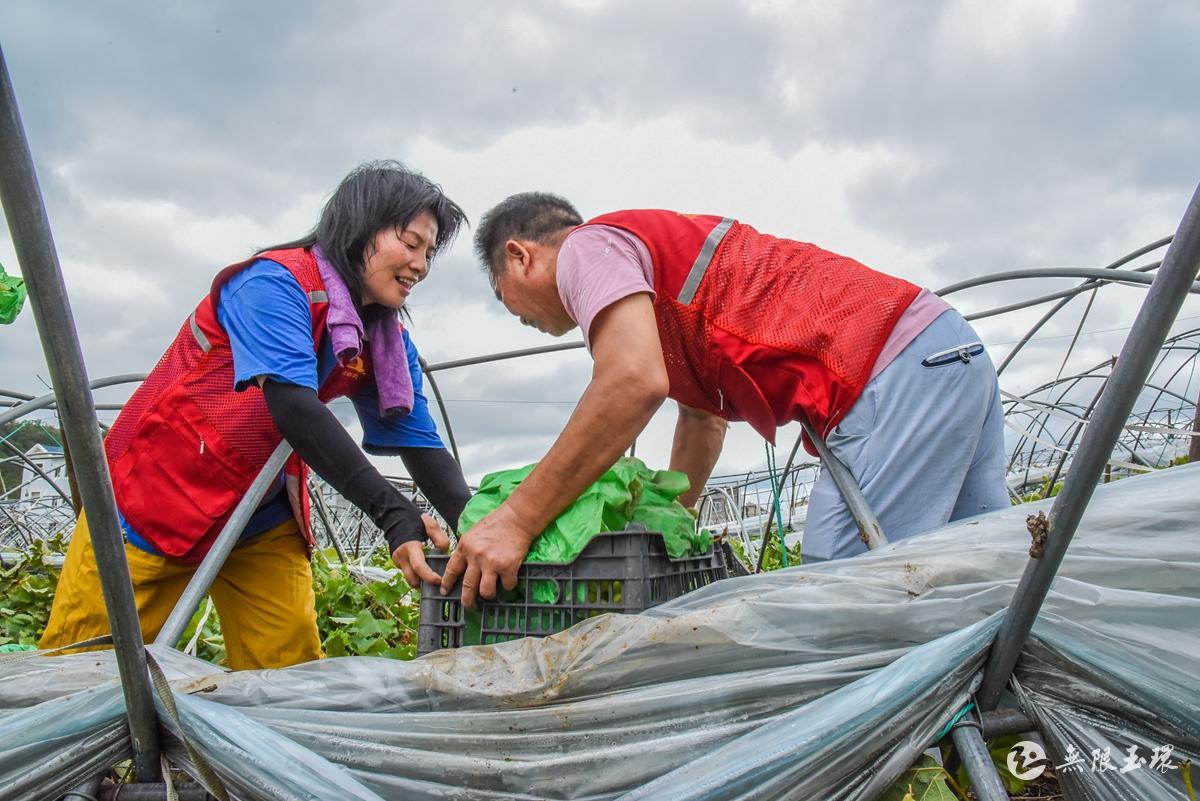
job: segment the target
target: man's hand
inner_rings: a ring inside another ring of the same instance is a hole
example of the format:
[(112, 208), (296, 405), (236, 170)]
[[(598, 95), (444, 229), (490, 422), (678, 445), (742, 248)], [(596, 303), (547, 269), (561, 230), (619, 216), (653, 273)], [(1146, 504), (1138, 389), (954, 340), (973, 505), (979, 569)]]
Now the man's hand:
[(517, 572), (535, 537), (616, 461), (652, 417), (667, 396), (670, 386), (651, 298), (648, 293), (636, 293), (617, 300), (598, 313), (591, 324), (590, 333), (594, 363), (593, 376), (570, 420), (546, 456), (539, 462), (502, 505), (472, 528), (449, 560), (441, 585), (445, 594), (462, 578), (462, 603), (472, 609), (479, 597), (494, 598), (498, 578), (508, 590), (516, 586)]
[(445, 596), (462, 577), (462, 602), (466, 608), (473, 609), (479, 596), (489, 599), (495, 597), (498, 578), (505, 589), (511, 590), (516, 587), (518, 570), (538, 532), (531, 532), (521, 522), (508, 503), (504, 503), (474, 526), (467, 535), (461, 539), (447, 566), (441, 581), (441, 592)]
[[(419, 587), (422, 580), (438, 584), (442, 579), (426, 562), (423, 551), (423, 543), (419, 541), (410, 541), (400, 545), (392, 553), (392, 561), (402, 572), (407, 583), (412, 587)], [(442, 551), (448, 550), (450, 544), (449, 537), (432, 516), (423, 513), (422, 520), (425, 525), (426, 537)]]

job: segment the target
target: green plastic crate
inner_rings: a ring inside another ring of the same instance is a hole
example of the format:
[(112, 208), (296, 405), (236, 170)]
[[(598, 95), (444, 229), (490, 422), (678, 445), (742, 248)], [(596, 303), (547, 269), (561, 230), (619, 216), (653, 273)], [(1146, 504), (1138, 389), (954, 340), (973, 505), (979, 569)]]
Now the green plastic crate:
[[(594, 538), (572, 564), (523, 564), (519, 571), (517, 588), (511, 592), (500, 588), (497, 599), (479, 601), (476, 612), (465, 611), (460, 600), (461, 582), (450, 594), (441, 597), (438, 584), (423, 583), (417, 652), (421, 654), (471, 643), (491, 644), (529, 636), (545, 636), (564, 630), (578, 622), (604, 613), (637, 613), (729, 576), (729, 571), (721, 548), (711, 546), (707, 554), (673, 559), (668, 556), (661, 534), (633, 524), (623, 532), (603, 532)], [(426, 557), (433, 570), (443, 573), (449, 556), (435, 553)]]

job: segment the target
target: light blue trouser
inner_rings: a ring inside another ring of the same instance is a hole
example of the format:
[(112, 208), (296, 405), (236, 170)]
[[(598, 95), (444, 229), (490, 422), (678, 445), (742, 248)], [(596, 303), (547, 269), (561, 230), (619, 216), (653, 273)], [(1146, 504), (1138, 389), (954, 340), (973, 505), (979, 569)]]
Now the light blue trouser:
[[(978, 336), (958, 312), (950, 310), (940, 315), (881, 373), (869, 382), (855, 404), (826, 439), (831, 450), (851, 471), (890, 542), (940, 526), (945, 523), (1010, 505), (1005, 479), (1002, 408), (995, 368), (986, 351), (965, 361), (952, 355), (932, 360), (940, 366), (923, 366), (923, 359), (979, 340)], [(813, 562), (850, 556), (866, 551), (852, 516), (828, 472), (823, 469), (810, 495), (803, 541), (803, 562)]]

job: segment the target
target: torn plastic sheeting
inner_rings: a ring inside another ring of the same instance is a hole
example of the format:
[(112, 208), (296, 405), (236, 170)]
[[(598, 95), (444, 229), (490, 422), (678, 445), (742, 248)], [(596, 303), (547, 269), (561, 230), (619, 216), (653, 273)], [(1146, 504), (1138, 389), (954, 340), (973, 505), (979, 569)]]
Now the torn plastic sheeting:
[(1200, 648), (1200, 629), (1193, 622), (1200, 619), (1200, 598), (1172, 598), (1169, 616), (1153, 606), (1159, 598), (1125, 590), (1087, 586), (1065, 579), (1078, 587), (1079, 603), (1091, 603), (1107, 611), (1101, 628), (1065, 603), (1037, 618), (1028, 648), (1028, 670), (1050, 659), (1049, 654), (1057, 654), (1059, 671), (1070, 665), (1072, 672), (1086, 679), (1083, 685), (1073, 682), (1069, 687), (1088, 686), (1093, 692), (1085, 699), (1089, 706), (1103, 706), (1108, 714), (1119, 715), (1133, 707), (1150, 712), (1156, 725), (1172, 727), (1185, 736), (1200, 740), (1200, 696), (1191, 685)]
[[(613, 712), (614, 698), (603, 696), (562, 705), (502, 712), (474, 712), (465, 721), (462, 712), (376, 716), (324, 712), (296, 727), (289, 711), (246, 710), (296, 740), (324, 749), (353, 754), (360, 763), (384, 757), (389, 765), (407, 757), (405, 776), (373, 777), (370, 785), (384, 796), (426, 798), (422, 787), (414, 787), (409, 780), (445, 782), (444, 792), (452, 796), (456, 788), (474, 788), (473, 798), (609, 797), (614, 787), (626, 786), (641, 775), (652, 778), (661, 773), (663, 761), (676, 765), (713, 752), (723, 742), (754, 730), (759, 722), (795, 706), (799, 697), (825, 703), (822, 693), (859, 675), (871, 675), (867, 669), (817, 672), (798, 667), (731, 676), (728, 687), (711, 688), (711, 682), (698, 679), (665, 688), (653, 686), (622, 694), (618, 711)], [(964, 681), (953, 669), (943, 674), (939, 666), (926, 672), (945, 694)], [(870, 704), (855, 711), (862, 717), (877, 717), (889, 710)], [(911, 660), (886, 667), (884, 672), (913, 670)], [(562, 796), (563, 774), (572, 776), (573, 792)], [(948, 704), (931, 701), (929, 710), (956, 708), (957, 699)], [(903, 694), (908, 678), (890, 681), (890, 686)], [(982, 649), (987, 636), (975, 633), (976, 650)], [(448, 733), (454, 731), (452, 753), (445, 753)], [(930, 712), (943, 722), (951, 713)], [(975, 665), (964, 665), (958, 671), (968, 675)], [(619, 762), (621, 772), (604, 769)], [(897, 774), (909, 765), (906, 761), (896, 767)], [(860, 696), (848, 703), (860, 704)]]
[[(388, 776), (378, 775), (365, 779), (378, 793), (392, 797), (427, 798), (427, 786), (413, 786), (413, 782), (440, 783), (448, 797), (458, 788), (474, 788), (474, 798), (604, 798), (661, 774), (664, 764), (682, 764), (757, 726), (762, 721), (881, 667), (880, 660), (847, 660), (841, 670), (813, 670), (804, 666), (736, 673), (716, 689), (709, 677), (638, 688), (571, 702), (491, 711), (441, 711), (376, 714), (348, 711), (307, 713), (301, 722), (287, 709), (244, 708), (246, 714), (313, 748), (353, 755), (354, 767), (405, 762), (406, 770)], [(610, 769), (614, 763), (622, 766), (618, 773)]]
[[(998, 613), (987, 620), (916, 648), (885, 668), (773, 720), (714, 751), (698, 755), (696, 759), (620, 797), (619, 801), (671, 798), (680, 801), (713, 801), (736, 798), (789, 797), (803, 787), (803, 798), (875, 798), (915, 761), (971, 694), (967, 686), (973, 676), (977, 685), (983, 656), (1001, 620)], [(899, 749), (902, 759), (892, 758)]]
[[(1174, 746), (1174, 760), (1197, 759), (1194, 735), (1188, 748), (1185, 740), (1157, 725), (1147, 728), (1136, 721), (1142, 711), (1128, 707), (1123, 711), (1135, 719), (1108, 717), (1103, 708), (1109, 704), (1092, 705), (1088, 699), (1095, 691), (1085, 685), (1066, 687), (1074, 682), (1064, 681), (1066, 674), (1056, 667), (1046, 671), (1028, 663), (1037, 661), (1024, 656), (1026, 663), (1018, 674), (1016, 692), (1022, 706), (1028, 709), (1050, 751), (1050, 758), (1060, 785), (1069, 798), (1104, 800), (1187, 799), (1179, 770), (1161, 773), (1150, 770), (1148, 765), (1153, 749), (1167, 742)], [(1146, 763), (1124, 774), (1120, 772), (1126, 747), (1136, 745)], [(1112, 768), (1103, 772), (1093, 772), (1093, 760), (1106, 749), (1110, 754)], [(1050, 684), (1036, 680), (1030, 685), (1029, 667), (1042, 674), (1040, 678)], [(1079, 762), (1069, 770), (1063, 768), (1072, 761), (1071, 748), (1079, 755)]]
[[(954, 541), (929, 546), (901, 561), (883, 554), (877, 559), (847, 562), (839, 572), (831, 563), (818, 572), (801, 570), (721, 584), (637, 618), (611, 618), (615, 632), (576, 627), (560, 649), (531, 641), (501, 649), (470, 649), (450, 656), (454, 675), (464, 674), (460, 684), (437, 684), (439, 675), (430, 677), (435, 704), (453, 709), (535, 704), (544, 699), (590, 698), (608, 710), (610, 729), (596, 730), (592, 718), (579, 714), (584, 701), (538, 708), (547, 720), (529, 720), (530, 708), (495, 714), (496, 740), (514, 746), (509, 728), (536, 730), (551, 743), (560, 731), (569, 759), (531, 736), (518, 748), (507, 750), (480, 736), (481, 716), (473, 714), (470, 738), (459, 745), (466, 752), (497, 756), (478, 776), (464, 776), (462, 784), (478, 781), (501, 764), (508, 782), (543, 789), (541, 782), (554, 781), (564, 794), (562, 771), (573, 770), (581, 777), (573, 788), (581, 794), (599, 789), (588, 783), (613, 757), (635, 785), (644, 762), (669, 762), (688, 749), (646, 751), (648, 742), (661, 749), (664, 730), (637, 731), (635, 718), (619, 718), (613, 711), (615, 698), (602, 695), (605, 687), (643, 683), (661, 706), (673, 699), (673, 715), (688, 705), (673, 693), (678, 688), (653, 672), (657, 667), (674, 676), (686, 672), (688, 636), (672, 637), (693, 622), (703, 622), (692, 635), (711, 656), (704, 669), (730, 661), (737, 663), (722, 673), (721, 684), (710, 671), (711, 695), (699, 703), (711, 708), (743, 710), (721, 690), (748, 662), (769, 663), (771, 653), (804, 664), (810, 678), (823, 671), (834, 672), (835, 656), (858, 648), (869, 654), (895, 636), (915, 637), (923, 626), (946, 625), (950, 631), (973, 612), (1003, 607), (1012, 584), (999, 585), (987, 575), (992, 568), (1010, 566), (1015, 576), (1026, 563), (1023, 519), (1028, 508), (1002, 513), (1009, 536), (996, 543), (998, 525), (982, 526), (984, 519), (956, 528)], [(1123, 528), (1099, 539), (1088, 524), (1092, 541), (1079, 547), (1080, 558), (1067, 564), (1067, 572), (1097, 573), (1125, 584), (1139, 583), (1132, 566), (1152, 567), (1149, 583), (1195, 591), (1194, 544), (1179, 548), (1180, 525), (1194, 527), (1195, 504), (1178, 501), (1178, 480), (1158, 493), (1139, 490), (1157, 514), (1147, 514), (1142, 504), (1118, 501), (1104, 510)], [(1093, 603), (1098, 588), (1066, 579), (1058, 584), (1080, 597), (1052, 594), (1048, 606), (1082, 605), (1084, 617), (1098, 614)], [(527, 663), (540, 657), (547, 667), (531, 680), (527, 690), (500, 700), (489, 693), (499, 680), (505, 691), (518, 689), (512, 683), (504, 684), (499, 675), (519, 676)], [(588, 762), (575, 747), (619, 729), (626, 747)], [(394, 719), (390, 744), (420, 749), (422, 734), (412, 732), (421, 716)], [(794, 688), (776, 680), (784, 668), (756, 673), (754, 683), (774, 691), (760, 690), (755, 697), (789, 697)], [(719, 635), (725, 624), (747, 624), (754, 633), (743, 635), (738, 648), (724, 651)], [(1143, 546), (1181, 557), (1182, 563), (1146, 557), (1121, 534), (1132, 529), (1143, 535)], [(1166, 607), (1141, 605), (1149, 595), (1130, 594), (1132, 616), (1159, 615), (1176, 603), (1168, 597)], [(808, 637), (810, 652), (800, 656), (786, 648), (798, 630)], [(839, 596), (836, 603), (800, 603), (806, 594)], [(743, 608), (735, 618), (722, 608), (754, 603), (757, 621)], [(678, 728), (727, 725), (685, 717)], [(1120, 619), (1119, 602), (1103, 610), (1103, 621)], [(847, 573), (857, 592), (849, 605), (843, 573)], [(843, 621), (850, 610), (855, 611), (856, 628), (847, 630)], [(656, 626), (645, 618), (658, 616), (670, 623)], [(454, 725), (450, 714), (433, 726)], [(702, 617), (679, 614), (693, 606)], [(921, 599), (904, 607), (910, 592)], [(990, 545), (995, 559), (982, 558)], [(946, 558), (930, 557), (931, 546)], [(633, 707), (632, 695), (619, 698)], [(1112, 563), (1113, 553), (1126, 554)]]
[[(119, 682), (119, 672), (110, 649), (84, 652), (75, 652), (48, 659), (32, 652), (9, 658), (0, 658), (0, 716), (23, 707), (32, 707), (52, 699), (87, 691), (107, 682)], [(172, 648), (150, 645), (150, 650), (169, 681), (179, 682), (230, 672), (226, 669)]]
[[(217, 773), (228, 790), (238, 797), (280, 799), (310, 798), (325, 801), (383, 801), (378, 795), (365, 787), (346, 769), (234, 710), (185, 693), (174, 692), (174, 700), (180, 717), (183, 733)], [(189, 758), (183, 746), (177, 743), (169, 750), (169, 757), (178, 764), (188, 764)], [(160, 698), (155, 699), (161, 721), (179, 738), (181, 731), (166, 715)]]
[[(374, 757), (381, 757), (401, 739), (415, 763), (434, 760), (433, 755), (448, 742), (453, 742), (458, 754), (478, 754), (479, 761), (475, 775), (465, 776), (457, 787), (475, 787), (475, 783), (487, 781), (487, 776), (494, 775), (493, 782), (497, 785), (506, 784), (554, 797), (606, 797), (596, 785), (613, 772), (604, 770), (605, 765), (618, 760), (623, 769), (619, 776), (636, 784), (645, 764), (669, 761), (688, 751), (688, 747), (675, 748), (669, 753), (664, 746), (669, 745), (673, 730), (686, 731), (690, 746), (698, 746), (702, 741), (696, 731), (716, 731), (716, 715), (705, 719), (680, 715), (685, 710), (729, 710), (735, 706), (731, 694), (722, 693), (726, 687), (726, 682), (709, 681), (709, 692), (704, 691), (704, 679), (695, 680), (696, 694), (685, 700), (679, 697), (677, 686), (664, 683), (643, 687), (642, 693), (592, 694), (597, 688), (588, 684), (556, 686), (561, 674), (547, 675), (540, 686), (551, 685), (564, 695), (590, 695), (590, 700), (544, 707), (470, 716), (456, 724), (456, 715), (450, 713), (425, 719), (427, 731), (421, 744), (422, 734), (413, 730), (421, 724), (421, 715), (364, 721), (376, 730), (388, 730), (393, 734), (364, 737), (365, 743), (359, 747), (372, 749)], [(1049, 605), (1056, 615), (1067, 615), (1076, 620), (1087, 619), (1089, 614), (1102, 628), (1105, 621), (1121, 621), (1121, 630), (1127, 630), (1129, 621), (1141, 620), (1147, 628), (1134, 628), (1138, 632), (1153, 631), (1162, 624), (1163, 615), (1174, 614), (1174, 599), (1164, 606), (1162, 597), (1134, 592), (1112, 591), (1112, 602), (1100, 608), (1096, 605), (1097, 596), (1105, 589), (1068, 579), (1060, 581), (1061, 591), (1051, 595)], [(456, 666), (473, 675), (472, 667), (485, 668), (479, 680), (471, 686), (481, 689), (491, 685), (494, 675), (488, 676), (487, 663), (494, 662), (494, 669), (507, 674), (522, 664), (522, 655), (511, 654), (511, 649), (474, 649), (462, 653), (482, 656), (480, 662), (455, 660)], [(624, 730), (630, 721), (617, 713), (627, 706), (634, 710), (654, 709), (654, 703), (664, 707), (668, 700), (673, 702), (669, 715), (679, 715), (677, 727), (666, 725), (658, 730)], [(793, 697), (794, 686), (778, 677), (791, 672), (781, 668), (777, 671), (764, 670), (750, 681), (759, 691), (750, 697), (760, 703), (767, 699), (785, 699)], [(583, 627), (574, 629), (576, 636), (563, 638), (576, 645), (588, 638), (605, 644), (624, 639), (618, 632), (590, 631)], [(582, 652), (576, 656), (576, 672), (585, 674), (599, 655), (594, 652)], [(349, 739), (343, 750), (357, 752), (353, 744), (354, 736), (361, 737), (361, 726), (342, 716)], [(497, 788), (490, 794), (478, 788), (468, 797), (529, 797), (525, 794)], [(629, 639), (641, 639), (664, 634), (661, 627), (650, 626), (637, 633), (621, 630)], [(375, 779), (388, 782), (385, 787), (408, 790), (404, 777), (394, 775), (386, 779)], [(809, 678), (822, 669), (833, 674), (827, 663), (797, 665), (796, 671), (809, 668)], [(623, 744), (617, 749), (599, 749), (594, 742), (607, 736)], [(336, 713), (325, 718), (325, 722), (307, 727), (310, 731), (325, 730), (340, 717)], [(991, 595), (991, 590), (967, 583), (974, 600)], [(502, 743), (503, 747), (481, 735), (478, 730), (490, 727), (492, 720), (498, 729), (493, 739)], [(606, 729), (593, 728), (595, 718), (603, 714), (602, 710), (608, 710), (608, 725)], [(524, 749), (517, 748), (515, 741), (530, 730), (539, 731), (540, 741), (529, 735), (524, 743)], [(1095, 568), (1099, 563), (1095, 547), (1083, 562), (1085, 566)], [(907, 570), (913, 562), (901, 562), (898, 566), (901, 576), (910, 577), (920, 572)], [(795, 626), (816, 640), (821, 640), (822, 625), (809, 632), (807, 627)], [(641, 618), (613, 619), (618, 625), (627, 622), (641, 626), (647, 623)], [(948, 598), (930, 598), (933, 614)], [(524, 656), (545, 655), (545, 649), (530, 641), (533, 652)], [(820, 592), (832, 590), (833, 583), (823, 582), (811, 589)], [(688, 623), (688, 616), (671, 615), (667, 618), (682, 625)], [(725, 673), (724, 679), (731, 683), (743, 678), (742, 674)], [(737, 735), (737, 729), (726, 723), (721, 735)], [(1070, 671), (1062, 671), (1056, 680), (1069, 681)], [(921, 603), (937, 592), (926, 587)], [(463, 706), (479, 706), (483, 700), (476, 697)], [(591, 706), (593, 718), (582, 714), (583, 706)], [(980, 550), (971, 543), (964, 543), (965, 547), (978, 555)], [(463, 770), (460, 759), (454, 759), (454, 771)], [(544, 793), (549, 781), (558, 793)], [(881, 733), (895, 734), (891, 727), (881, 727)], [(678, 661), (668, 657), (661, 661), (678, 666)], [(388, 763), (396, 764), (399, 758), (393, 753)], [(564, 657), (570, 657), (569, 647), (561, 651)], [(571, 791), (563, 787), (569, 775)], [(449, 782), (447, 792), (451, 793), (456, 784)], [(676, 606), (688, 606), (695, 600), (689, 600)], [(533, 712), (545, 719), (532, 720)], [(1188, 651), (1182, 651), (1171, 659), (1186, 655)], [(523, 698), (520, 703), (528, 703), (533, 699)], [(864, 795), (847, 797), (871, 797), (864, 790)], [(901, 588), (920, 584), (900, 584)], [(775, 575), (773, 584), (783, 577)], [(1159, 565), (1156, 572), (1162, 572), (1163, 566)], [(914, 616), (911, 606), (907, 612)], [(727, 595), (738, 596), (737, 591)], [(709, 607), (703, 612), (713, 612)], [(668, 638), (661, 638), (665, 645)], [(1166, 647), (1170, 643), (1158, 643)], [(636, 676), (625, 676), (631, 680)]]
[[(870, 798), (876, 781), (903, 767), (920, 740), (956, 710), (965, 682), (951, 677), (972, 667), (968, 656), (948, 673), (908, 669), (1005, 607), (1028, 558), (1024, 517), (1050, 505), (1040, 502), (961, 522), (849, 560), (723, 581), (639, 615), (598, 617), (552, 637), (438, 652), (410, 663), (368, 658), (326, 660), (283, 670), (222, 674), (176, 682), (179, 693), (214, 685), (203, 697), (209, 717), (237, 712), (339, 766), (380, 797), (442, 799), (614, 798), (632, 792), (704, 756), (717, 761), (695, 774), (681, 769), (670, 789), (682, 797), (737, 798), (827, 797)], [(1200, 620), (1195, 613), (1200, 587), (1200, 496), (1195, 492), (1200, 466), (1187, 466), (1098, 488), (1034, 630), (1040, 642), (1051, 643), (1060, 657), (1033, 672), (1038, 643), (1029, 646), (1018, 667), (1034, 715), (1044, 710), (1066, 738), (1093, 719), (1152, 728), (1162, 719), (1163, 738), (1191, 730), (1191, 706), (1169, 718), (1171, 695), (1184, 697), (1200, 670)], [(754, 731), (791, 727), (798, 740), (808, 733), (814, 750), (873, 711), (836, 703), (876, 682), (887, 682), (896, 697), (920, 698), (922, 683), (940, 682), (917, 713), (883, 705), (876, 725), (862, 725), (856, 744), (821, 767), (812, 752), (788, 745), (787, 765), (815, 759), (786, 789), (770, 781), (745, 789), (700, 788), (699, 776), (722, 770), (738, 773), (738, 741), (753, 742)], [(0, 662), (0, 709), (11, 708), (10, 685), (24, 705), (36, 699), (22, 675), (51, 660), (36, 657), (22, 662)], [(37, 767), (7, 758), (0, 749), (0, 791)], [(270, 766), (271, 746), (264, 744), (254, 763)], [(100, 653), (78, 666), (95, 676)], [(1174, 798), (1152, 786), (1145, 798)], [(1188, 754), (1190, 739), (1173, 745)], [(44, 685), (47, 699), (60, 691)]]
[[(1200, 701), (1194, 689), (1200, 633), (1193, 621), (1200, 619), (1200, 600), (1175, 598), (1169, 615), (1149, 613), (1159, 596), (1141, 596), (1133, 591), (1092, 587), (1082, 603), (1111, 611), (1105, 625), (1120, 633), (1119, 638), (1085, 621), (1087, 609), (1063, 606), (1038, 618), (1017, 670), (1017, 693), (1032, 715), (1053, 752), (1055, 766), (1068, 765), (1072, 748), (1081, 761), (1070, 769), (1055, 771), (1066, 793), (1082, 799), (1182, 799), (1187, 796), (1178, 763), (1188, 760), (1200, 765)], [(1154, 755), (1166, 752), (1177, 768), (1153, 767)], [(1105, 753), (1111, 761), (1109, 770), (1098, 769)], [(1127, 600), (1141, 600), (1144, 604), (1131, 605)]]
[[(663, 759), (681, 765), (689, 780), (657, 779), (628, 797), (678, 797), (663, 787), (696, 789), (705, 768), (718, 765), (714, 788), (728, 794), (734, 777), (754, 788), (767, 785), (764, 771), (795, 787), (795, 773), (810, 770), (813, 762), (827, 761), (821, 775), (826, 784), (862, 785), (860, 749), (842, 747), (876, 729), (883, 719), (904, 721), (890, 731), (890, 740), (915, 727), (902, 759), (891, 759), (891, 772), (871, 771), (884, 785), (909, 766), (932, 736), (967, 697), (963, 687), (980, 662), (983, 650), (998, 620), (993, 620), (912, 652), (909, 656), (848, 686), (793, 709), (789, 701), (799, 681), (773, 681), (791, 670), (758, 675), (740, 690), (774, 688), (778, 713), (728, 716), (726, 706), (697, 686), (686, 704), (674, 704), (675, 721), (650, 728), (636, 719), (630, 723), (643, 730), (632, 736), (626, 731), (625, 720), (602, 715), (608, 700), (600, 698), (545, 710), (558, 718), (545, 727), (524, 714), (474, 713), (471, 728), (490, 731), (492, 721), (509, 730), (506, 747), (497, 752), (493, 738), (484, 733), (466, 735), (454, 745), (457, 754), (430, 765), (432, 755), (442, 744), (437, 737), (420, 738), (413, 730), (394, 725), (385, 741), (368, 743), (365, 749), (381, 755), (405, 741), (412, 766), (405, 777), (373, 780), (375, 789), (387, 797), (428, 798), (409, 778), (433, 782), (474, 767), (472, 775), (460, 784), (446, 782), (445, 797), (454, 797), (456, 786), (475, 790), (462, 797), (518, 799), (563, 797), (560, 774), (566, 772), (589, 779), (566, 797), (609, 798), (614, 786), (627, 785), (639, 775), (656, 775)], [(327, 714), (322, 731), (352, 747), (357, 755), (363, 748), (356, 719)], [(289, 728), (284, 714), (276, 714), (272, 721), (294, 738), (313, 738), (316, 732)], [(731, 747), (759, 754), (757, 761), (725, 756)], [(530, 723), (542, 732), (513, 744)], [(649, 688), (642, 694), (647, 706), (657, 699)], [(884, 762), (891, 746), (885, 741), (878, 745)], [(604, 768), (614, 764), (623, 766), (619, 773)], [(413, 723), (393, 716), (393, 724)], [(399, 758), (399, 750), (392, 752), (389, 764)], [(634, 698), (622, 698), (623, 704), (633, 706)], [(799, 765), (795, 751), (808, 758)], [(792, 740), (779, 735), (787, 728)], [(925, 678), (913, 683), (914, 673)]]
[[(119, 682), (110, 680), (87, 690), (50, 699), (32, 708), (6, 711), (0, 717), (0, 797), (40, 799), (56, 797), (84, 779), (133, 754), (128, 736), (124, 700)], [(118, 746), (114, 747), (113, 734), (122, 733)], [(99, 765), (107, 757), (111, 762)]]

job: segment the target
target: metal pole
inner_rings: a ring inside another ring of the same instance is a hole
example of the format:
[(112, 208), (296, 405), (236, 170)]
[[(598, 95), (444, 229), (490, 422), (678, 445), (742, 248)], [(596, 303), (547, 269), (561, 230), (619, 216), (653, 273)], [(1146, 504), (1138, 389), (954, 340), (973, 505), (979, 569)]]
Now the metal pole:
[(1000, 708), (991, 712), (985, 713), (981, 716), (982, 735), (985, 740), (989, 740), (1001, 737), (1037, 731), (1037, 725), (1021, 711), (1013, 708)]
[[(1062, 290), (1019, 302), (972, 313), (963, 317), (969, 321), (972, 321), (1027, 308), (1061, 298), (1059, 307), (1078, 295), (1090, 291), (1094, 291), (1107, 283), (1094, 280), (1088, 280), (1073, 288)], [(1156, 269), (1161, 266), (1161, 262), (1154, 262), (1148, 265), (1134, 268), (1136, 272), (1148, 272)]]
[(427, 365), (425, 369), (426, 373), (467, 366), (533, 355), (583, 348), (585, 343), (581, 341), (503, 352), (458, 360)]
[(1084, 428), (1097, 403), (1102, 396), (1107, 383), (1107, 379), (1101, 386), (1081, 416), (1079, 422), (1074, 425), (1070, 436), (1057, 463), (1046, 489), (1045, 497), (1050, 497), (1054, 487), (1061, 475), (1072, 448), (1079, 435)]
[[(63, 432), (62, 437), (62, 445), (64, 453), (64, 464), (70, 495), (70, 503), (74, 514), (77, 518), (82, 510), (82, 502), (79, 493), (79, 489), (71, 457), (71, 450), (69, 444), (69, 439)], [(60, 433), (62, 430), (62, 422), (60, 417), (59, 424)]]
[[(1094, 279), (1101, 283), (1122, 283), (1151, 285), (1158, 279), (1142, 272), (1122, 270), (1110, 270), (1102, 268), (1033, 268), (995, 273), (966, 280), (937, 290), (935, 294), (942, 296), (966, 289), (1004, 281), (1028, 278), (1081, 278)], [(1200, 284), (1193, 284), (1189, 282), (1188, 287), (1180, 292), (1200, 293)]]
[(428, 364), (423, 358), (419, 357), (419, 364), (427, 379), (433, 393), (446, 429), (447, 438), (450, 443), (452, 455), (461, 468), (461, 460), (448, 413), (437, 383)]
[(196, 610), (208, 591), (228, 556), (236, 544), (245, 526), (269, 489), (292, 451), (291, 446), (284, 439), (276, 448), (237, 506), (188, 584), (154, 641), (156, 645), (175, 647)]
[(63, 795), (61, 801), (94, 801), (97, 797), (103, 782), (103, 775), (95, 777), (81, 784), (72, 790)]
[(161, 781), (159, 737), (142, 636), (113, 491), (70, 304), (4, 56), (0, 48), (0, 195), (29, 296), (55, 393), (64, 430), (71, 441), (82, 498), (85, 506), (125, 700), (138, 781)]
[[(0, 444), (2, 444), (27, 465), (39, 476), (45, 480), (68, 504), (72, 504), (72, 499), (46, 471), (30, 458), (11, 443), (5, 440), (0, 440)], [(66, 453), (64, 448), (64, 457), (69, 458)]]
[[(21, 417), (28, 413), (39, 409), (52, 407), (56, 405), (56, 393), (51, 393), (23, 402), (0, 414), (0, 425)], [(85, 385), (90, 389), (95, 389), (125, 383), (143, 381), (148, 375), (144, 373), (138, 374), (125, 374), (93, 380)], [(57, 267), (57, 257), (55, 253), (54, 259)], [(91, 397), (90, 391), (88, 395), (90, 401)], [(56, 380), (53, 385), (58, 386)], [(94, 402), (91, 407), (96, 408)]]
[[(125, 404), (121, 403), (96, 403), (93, 407), (98, 411), (119, 411), (123, 410)], [(21, 405), (21, 401), (5, 399), (0, 399), (0, 408), (12, 408)], [(54, 409), (55, 405), (52, 403), (45, 408)], [(105, 426), (101, 424), (102, 429)]]
[(873, 550), (889, 543), (886, 536), (849, 469), (834, 455), (825, 442), (807, 422), (802, 420), (801, 425), (816, 447), (824, 468), (829, 471), (832, 479), (842, 495), (852, 516), (855, 520), (859, 530), (860, 537), (869, 549)]
[[(170, 797), (165, 783), (153, 785), (105, 785), (95, 797), (96, 801), (164, 801)], [(214, 797), (209, 794), (202, 785), (189, 783), (174, 786), (175, 797), (180, 801), (214, 801)]]
[[(1188, 458), (1189, 462), (1200, 462), (1200, 436), (1193, 436), (1189, 445)], [(1200, 395), (1197, 398), (1194, 420), (1192, 428), (1193, 432), (1200, 434)]]
[(957, 752), (970, 779), (974, 797), (980, 801), (1008, 801), (1009, 796), (1000, 778), (987, 746), (983, 739), (979, 723), (971, 713), (952, 728), (951, 736)]
[(983, 682), (976, 697), (983, 712), (995, 709), (1068, 546), (1132, 408), (1146, 380), (1155, 355), (1163, 344), (1200, 267), (1200, 187), (1196, 189), (1174, 238), (1121, 351), (1107, 387), (1086, 430), (1063, 487), (1052, 507), (1043, 556), (1030, 558), (988, 656)]
[(337, 537), (335, 527), (325, 502), (323, 494), (310, 478), (306, 488), (313, 506), (341, 563), (347, 564), (347, 557)]
[(795, 457), (802, 442), (802, 437), (798, 436), (795, 441), (787, 459), (784, 470), (780, 477), (781, 486), (786, 481), (792, 471)]

